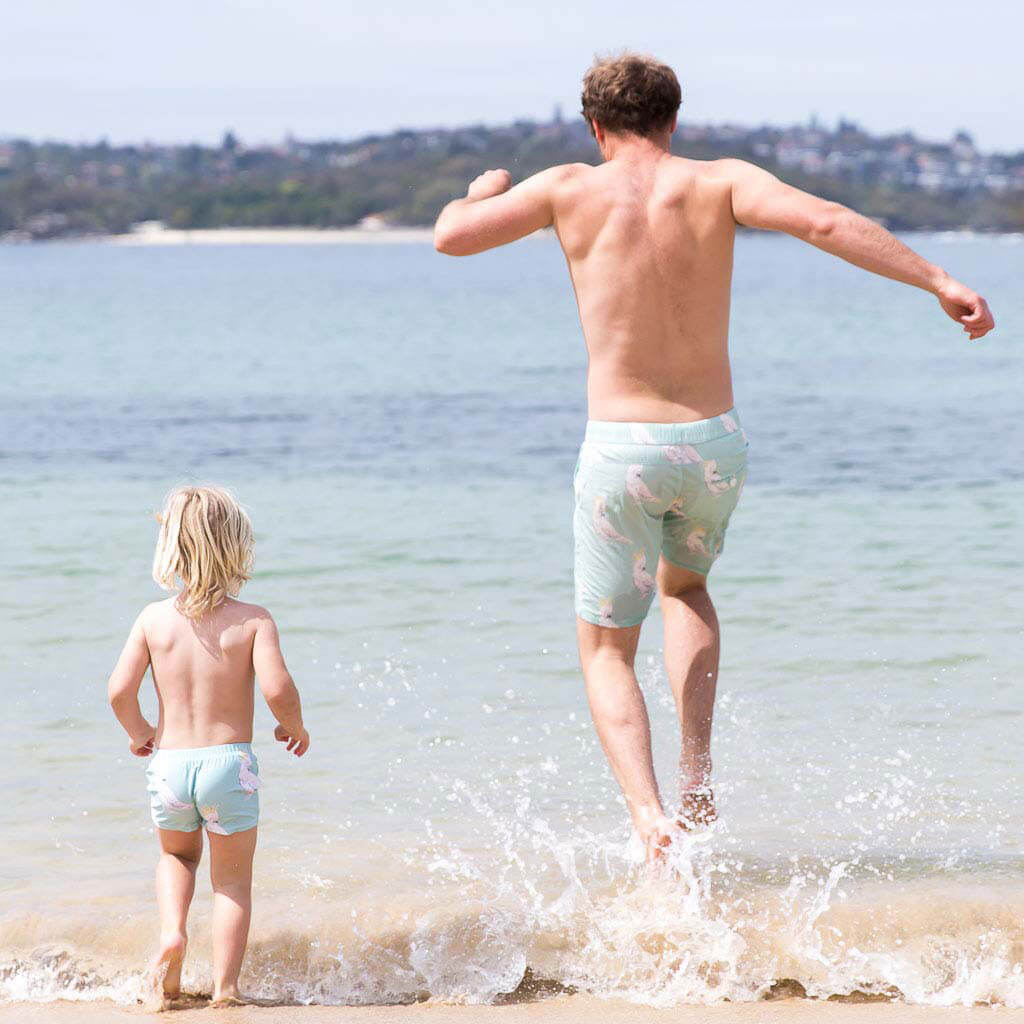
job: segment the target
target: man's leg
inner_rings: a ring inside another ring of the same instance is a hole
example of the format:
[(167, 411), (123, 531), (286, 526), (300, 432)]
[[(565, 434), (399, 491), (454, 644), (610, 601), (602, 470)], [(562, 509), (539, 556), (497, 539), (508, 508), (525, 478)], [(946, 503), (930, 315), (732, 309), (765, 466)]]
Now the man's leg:
[(666, 816), (659, 796), (652, 760), (650, 729), (646, 706), (634, 673), (634, 660), (641, 627), (609, 628), (598, 626), (578, 618), (577, 627), (580, 657), (591, 711), (598, 735), (613, 772), (623, 792), (634, 826), (645, 843), (649, 860), (657, 859), (662, 848), (668, 844), (672, 823)]
[(706, 588), (706, 576), (675, 565), (662, 559), (659, 566), (658, 583), (664, 619), (666, 669), (681, 725), (681, 749), (679, 767), (680, 816), (688, 824), (702, 824), (715, 819), (714, 796), (710, 788), (711, 766), (711, 732), (719, 662), (719, 624), (713, 604)]

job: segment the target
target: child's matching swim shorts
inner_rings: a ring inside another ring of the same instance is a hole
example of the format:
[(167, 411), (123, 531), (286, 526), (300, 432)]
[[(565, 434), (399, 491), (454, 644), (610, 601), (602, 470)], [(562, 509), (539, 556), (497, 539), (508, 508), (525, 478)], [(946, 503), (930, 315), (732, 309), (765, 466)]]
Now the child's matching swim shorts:
[(746, 475), (748, 443), (735, 409), (710, 419), (681, 424), (608, 422), (589, 421), (575, 472), (574, 563), (576, 613), (587, 622), (608, 627), (629, 627), (643, 622), (656, 591), (655, 575), (659, 558), (706, 576), (723, 547), (728, 521), (739, 500)]
[(250, 743), (234, 743), (200, 748), (158, 749), (150, 761), (146, 773), (151, 802), (152, 819), (157, 828), (191, 833), (205, 823), (208, 833), (227, 835), (257, 827), (259, 812), (258, 790), (260, 783), (258, 762)]

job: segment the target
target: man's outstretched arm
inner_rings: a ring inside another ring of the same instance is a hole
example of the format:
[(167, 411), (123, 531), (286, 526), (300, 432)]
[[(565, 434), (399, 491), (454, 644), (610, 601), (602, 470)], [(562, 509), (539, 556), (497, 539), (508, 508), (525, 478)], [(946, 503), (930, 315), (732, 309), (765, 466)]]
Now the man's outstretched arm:
[(439, 251), (453, 256), (471, 255), (516, 240), (553, 223), (552, 191), (568, 169), (556, 167), (541, 172), (512, 187), (509, 173), (504, 170), (490, 170), (477, 177), (470, 185), (465, 198), (453, 200), (443, 209), (437, 220), (434, 231), (435, 248)]
[(740, 160), (721, 161), (731, 181), (733, 213), (737, 222), (746, 226), (788, 233), (870, 272), (929, 291), (936, 296), (943, 310), (963, 327), (971, 340), (979, 339), (995, 327), (994, 320), (984, 299), (909, 248), (878, 224), (839, 204), (825, 200), (787, 185), (765, 170)]

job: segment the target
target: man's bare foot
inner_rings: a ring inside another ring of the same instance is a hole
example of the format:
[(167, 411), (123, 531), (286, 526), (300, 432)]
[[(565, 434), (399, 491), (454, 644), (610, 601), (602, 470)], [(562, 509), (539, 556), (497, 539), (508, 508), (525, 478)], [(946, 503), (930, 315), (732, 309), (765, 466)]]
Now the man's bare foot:
[(677, 824), (670, 818), (661, 814), (636, 825), (637, 831), (644, 846), (646, 863), (650, 865), (656, 865), (664, 863), (668, 849), (672, 843), (674, 834), (678, 828)]
[(182, 967), (187, 947), (187, 936), (183, 933), (174, 933), (161, 937), (159, 950), (152, 964), (150, 976), (154, 994), (159, 994), (165, 1000), (176, 1000), (181, 994), (180, 988)]
[(681, 797), (681, 805), (675, 820), (677, 827), (687, 830), (692, 830), (708, 826), (718, 818), (714, 798), (714, 793), (710, 787), (703, 788), (683, 793)]

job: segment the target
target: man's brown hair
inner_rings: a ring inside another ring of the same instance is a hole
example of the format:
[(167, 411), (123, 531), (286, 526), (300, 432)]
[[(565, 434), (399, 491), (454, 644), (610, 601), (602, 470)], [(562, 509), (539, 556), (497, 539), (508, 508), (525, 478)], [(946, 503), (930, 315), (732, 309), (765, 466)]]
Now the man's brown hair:
[(649, 56), (627, 52), (617, 55), (597, 59), (584, 76), (582, 95), (582, 113), (593, 133), (593, 120), (609, 132), (626, 132), (646, 136), (669, 129), (681, 103), (681, 90), (677, 77), (670, 67)]

